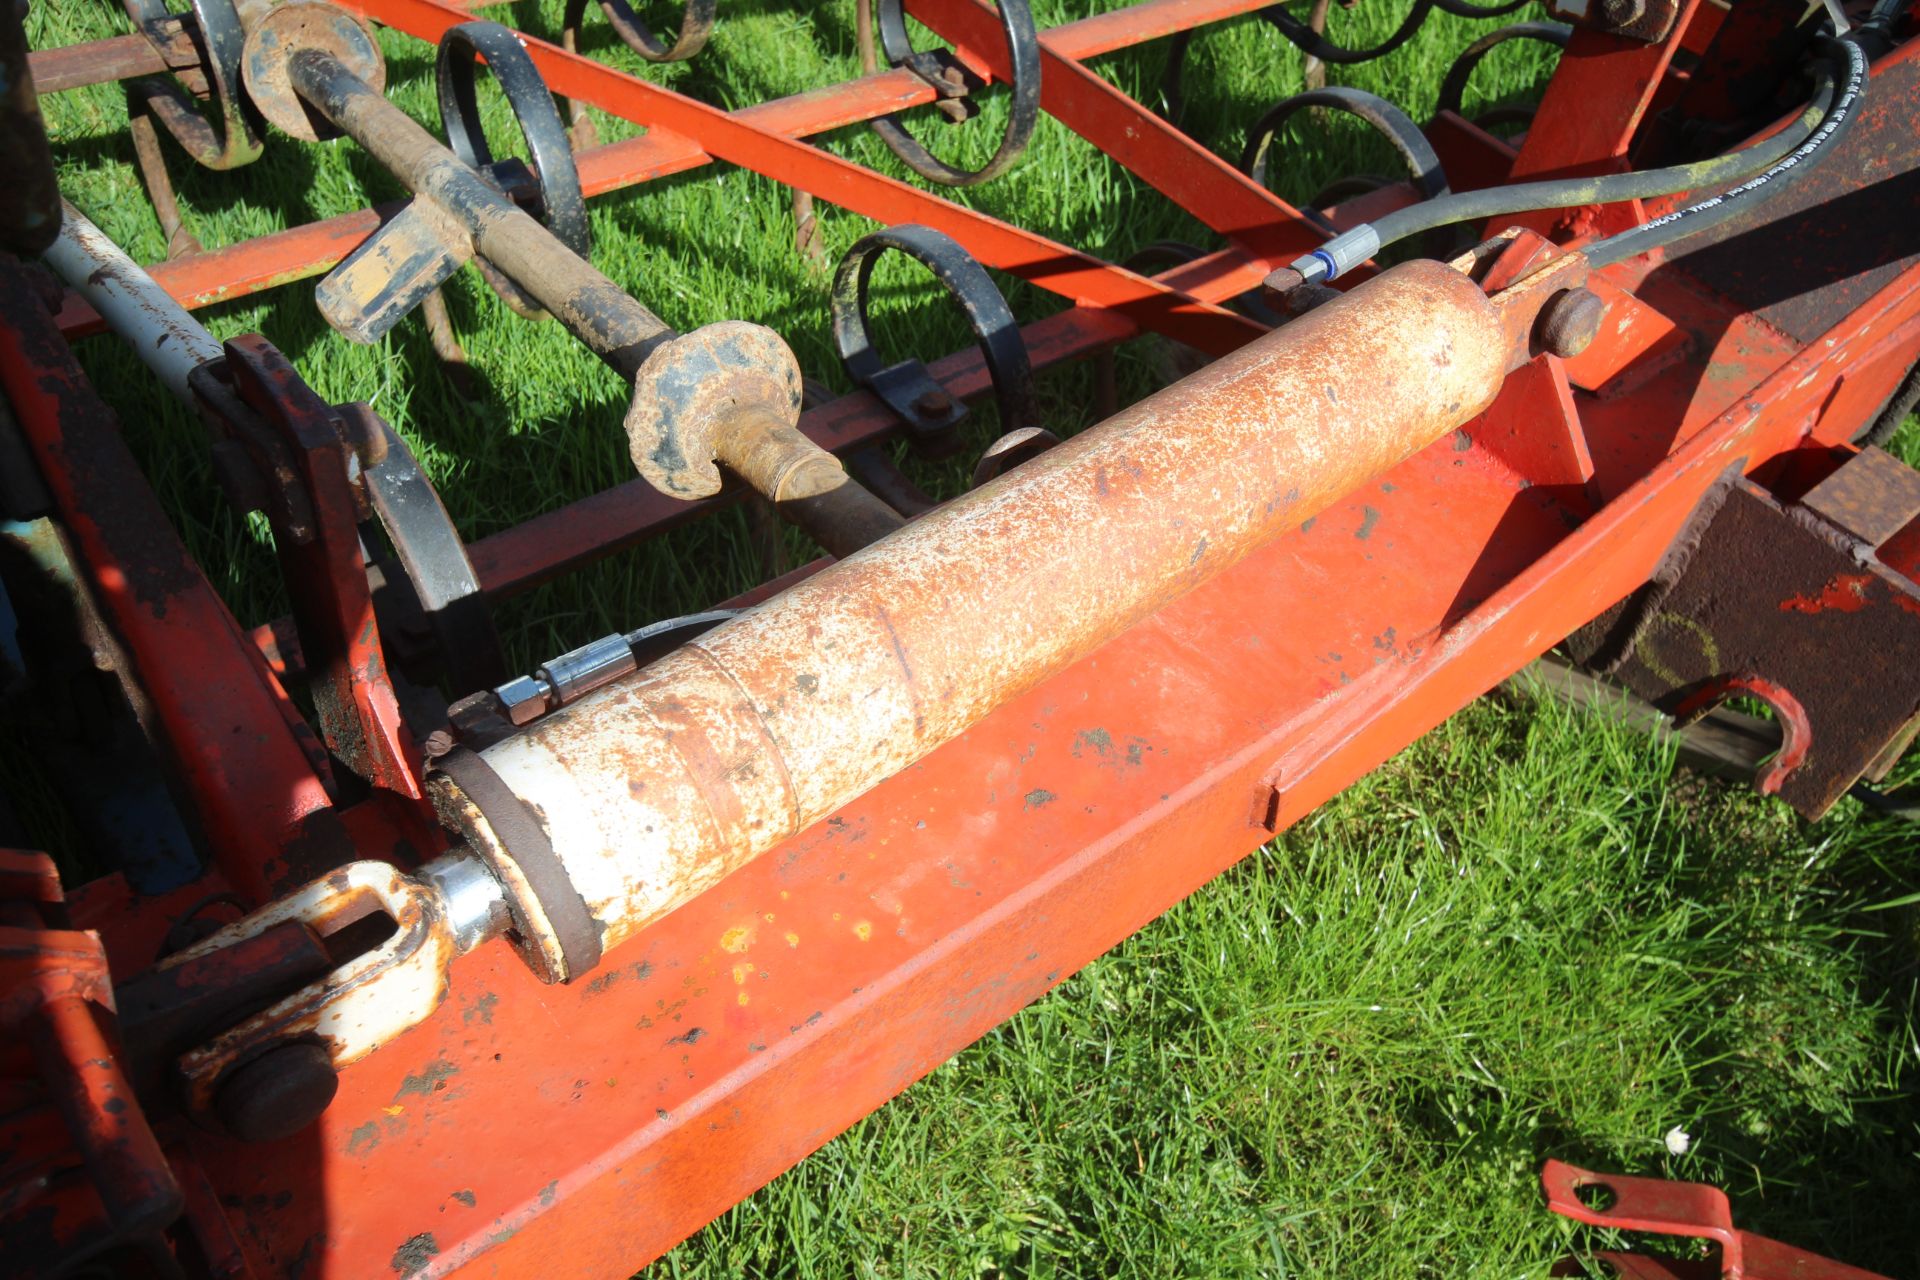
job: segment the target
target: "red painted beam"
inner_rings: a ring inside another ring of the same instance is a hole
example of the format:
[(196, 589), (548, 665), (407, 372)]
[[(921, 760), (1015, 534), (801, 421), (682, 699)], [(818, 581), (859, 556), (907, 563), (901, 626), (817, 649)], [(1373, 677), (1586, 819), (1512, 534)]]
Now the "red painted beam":
[[(1741, 355), (1733, 390), (1698, 399), (1699, 364), (1669, 366), (1601, 430), (1642, 431), (1655, 411), (1685, 443), (1586, 524), (1570, 529), (1557, 502), (1465, 437), (1439, 443), (1301, 530), (1185, 598), (621, 947), (596, 979), (564, 988), (540, 986), (503, 944), (461, 960), (449, 1002), (433, 1019), (344, 1073), (339, 1098), (316, 1131), (275, 1147), (240, 1150), (196, 1138), (226, 1202), (246, 1205), (243, 1239), (262, 1272), (304, 1258), (309, 1277), (367, 1275), (419, 1261), (422, 1275), (613, 1276), (629, 1273), (824, 1142), (1284, 826), (1297, 819), (1643, 581), (1706, 487), (1736, 460), (1749, 468), (1799, 443), (1850, 365), (1920, 348), (1920, 269), (1883, 290), (1827, 343)], [(1249, 629), (1248, 601), (1282, 625)]]

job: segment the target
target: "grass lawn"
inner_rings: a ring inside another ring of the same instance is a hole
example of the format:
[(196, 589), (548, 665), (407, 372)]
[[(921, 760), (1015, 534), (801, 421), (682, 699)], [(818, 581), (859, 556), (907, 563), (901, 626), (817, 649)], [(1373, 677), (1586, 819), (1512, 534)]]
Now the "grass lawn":
[[(1544, 1213), (1534, 1178), (1542, 1157), (1725, 1185), (1742, 1224), (1898, 1276), (1920, 1276), (1920, 1029), (1915, 1017), (1920, 891), (1912, 828), (1845, 803), (1823, 823), (1674, 769), (1667, 747), (1546, 704), (1486, 698), (706, 1229), (646, 1272), (647, 1276), (1536, 1276), (1567, 1247), (1598, 1242)], [(203, 313), (218, 335), (264, 331), (329, 398), (369, 401), (413, 442), (466, 536), (474, 538), (629, 478), (620, 382), (555, 326), (516, 319), (467, 271), (447, 287), (453, 315), (485, 393), (478, 406), (460, 399), (414, 319), (371, 348), (332, 335), (300, 285)], [(740, 316), (780, 330), (813, 376), (844, 388), (828, 337), (828, 273), (797, 257), (786, 193), (771, 181), (718, 166), (593, 201), (594, 262), (679, 328)], [(741, 516), (731, 512), (506, 604), (499, 621), (516, 663), (742, 591), (762, 576)], [(189, 542), (245, 624), (286, 608), (263, 529), (235, 519), (215, 494), (201, 429), (107, 339), (83, 351)], [(852, 1), (724, 0), (711, 45), (692, 63), (648, 68), (592, 16), (588, 52), (729, 108), (853, 76)], [(1019, 169), (957, 199), (1112, 259), (1171, 236), (1211, 246), (1212, 236), (1065, 130), (1045, 120)], [(401, 194), (351, 143), (307, 148), (276, 137), (262, 162), (229, 174), (194, 171), (170, 149), (190, 228), (209, 248)], [(98, 88), (46, 100), (68, 196), (143, 262), (164, 256), (163, 238), (137, 181), (119, 92)], [(1197, 37), (1186, 73), (1186, 127), (1231, 159), (1264, 108), (1301, 87), (1301, 57), (1263, 24), (1244, 19)], [(1408, 47), (1329, 79), (1373, 89), (1426, 120), (1452, 54), (1490, 26), (1437, 14)], [(967, 343), (963, 325), (911, 271), (889, 262), (876, 277), (886, 350), (931, 358)], [(1386, 151), (1340, 121), (1295, 132), (1269, 180), (1296, 201), (1345, 173), (1393, 171)], [(126, 29), (111, 0), (35, 4), (29, 32), (41, 47)], [(1468, 105), (1528, 96), (1552, 63), (1537, 45), (1507, 45), (1481, 66)], [(391, 95), (416, 117), (435, 124), (429, 48), (387, 33)], [(1072, 368), (1042, 380), (1048, 425), (1062, 433), (1087, 425), (1091, 375)], [(964, 129), (921, 128), (947, 154), (977, 163), (991, 153), (1005, 110), (998, 97)], [(1370, 0), (1333, 16), (1335, 38), (1358, 45), (1395, 27), (1407, 0)], [(1157, 101), (1163, 45), (1097, 64), (1129, 92)], [(1144, 341), (1120, 352), (1121, 393), (1138, 398), (1158, 383), (1165, 352)], [(33, 755), (15, 737), (0, 749), (0, 778), (16, 796), (35, 788)], [(512, 3), (489, 13), (538, 34), (558, 32), (558, 3)], [(905, 172), (865, 129), (826, 144), (889, 173)], [(872, 224), (822, 208), (830, 260)], [(1058, 301), (1003, 281), (1022, 321), (1044, 316)], [(1034, 2), (1047, 25), (1118, 3)], [(911, 466), (931, 490), (953, 493), (965, 470)], [(63, 840), (58, 814), (27, 812), (50, 847)], [(979, 412), (969, 456), (995, 434), (992, 412)], [(500, 150), (513, 134), (498, 102), (489, 100)], [(633, 126), (599, 115), (602, 139), (630, 136)]]

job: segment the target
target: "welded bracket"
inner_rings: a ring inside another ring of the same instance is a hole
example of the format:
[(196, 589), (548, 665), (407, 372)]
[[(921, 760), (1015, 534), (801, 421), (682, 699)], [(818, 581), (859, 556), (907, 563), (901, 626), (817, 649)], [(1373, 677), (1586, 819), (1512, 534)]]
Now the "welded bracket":
[(1920, 670), (1907, 658), (1920, 644), (1920, 588), (1913, 579), (1916, 518), (1920, 520), (1920, 474), (1876, 448), (1837, 459), (1821, 451), (1796, 455), (1774, 485), (1799, 499), (1786, 500), (1742, 475), (1737, 464), (1707, 493), (1646, 587), (1571, 637), (1567, 648), (1580, 664), (1612, 676), (1682, 721), (1732, 697), (1751, 697), (1771, 707), (1785, 732), (1782, 751), (1757, 780), (1763, 793), (1779, 795), (1809, 819), (1825, 813), (1857, 780), (1882, 778), (1920, 725)]

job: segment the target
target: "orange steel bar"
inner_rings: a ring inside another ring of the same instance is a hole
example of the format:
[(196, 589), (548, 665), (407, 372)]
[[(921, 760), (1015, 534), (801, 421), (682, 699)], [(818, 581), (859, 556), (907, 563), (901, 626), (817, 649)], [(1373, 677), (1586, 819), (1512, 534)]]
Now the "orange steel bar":
[[(1231, 351), (1266, 330), (1261, 325), (1024, 230), (957, 205), (773, 131), (534, 38), (522, 36), (524, 46), (554, 92), (645, 125), (691, 137), (711, 156), (759, 172), (888, 225), (916, 222), (950, 234), (982, 261), (1078, 303), (1119, 310), (1143, 328), (1165, 333), (1216, 355)], [(418, 38), (434, 41), (468, 17), (463, 10), (442, 0), (350, 0), (341, 7), (384, 22)]]

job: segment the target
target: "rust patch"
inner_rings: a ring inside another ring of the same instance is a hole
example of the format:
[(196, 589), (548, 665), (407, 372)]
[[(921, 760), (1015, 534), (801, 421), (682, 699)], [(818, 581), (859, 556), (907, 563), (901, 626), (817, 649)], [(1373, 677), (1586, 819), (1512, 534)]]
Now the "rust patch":
[(1083, 749), (1091, 749), (1096, 755), (1104, 758), (1112, 755), (1113, 743), (1110, 733), (1103, 728), (1093, 728), (1079, 733), (1071, 753), (1076, 758), (1083, 757)]
[(477, 1020), (486, 1025), (491, 1025), (494, 1009), (498, 1002), (498, 995), (492, 992), (485, 992), (469, 1004), (462, 1012), (463, 1025), (470, 1025)]
[(1040, 808), (1057, 799), (1055, 794), (1045, 789), (1037, 788), (1025, 794), (1024, 800), (1026, 809), (1031, 810)]
[(404, 1278), (412, 1276), (424, 1269), (432, 1259), (441, 1252), (433, 1233), (423, 1232), (410, 1238), (397, 1248), (390, 1263), (391, 1269)]
[(441, 1057), (430, 1063), (418, 1073), (406, 1077), (394, 1096), (396, 1103), (400, 1098), (410, 1095), (429, 1097), (434, 1093), (445, 1089), (447, 1080), (459, 1073), (459, 1069)]
[(362, 1155), (370, 1152), (379, 1145), (380, 1135), (377, 1122), (370, 1120), (356, 1128), (350, 1133), (344, 1151), (350, 1156)]

